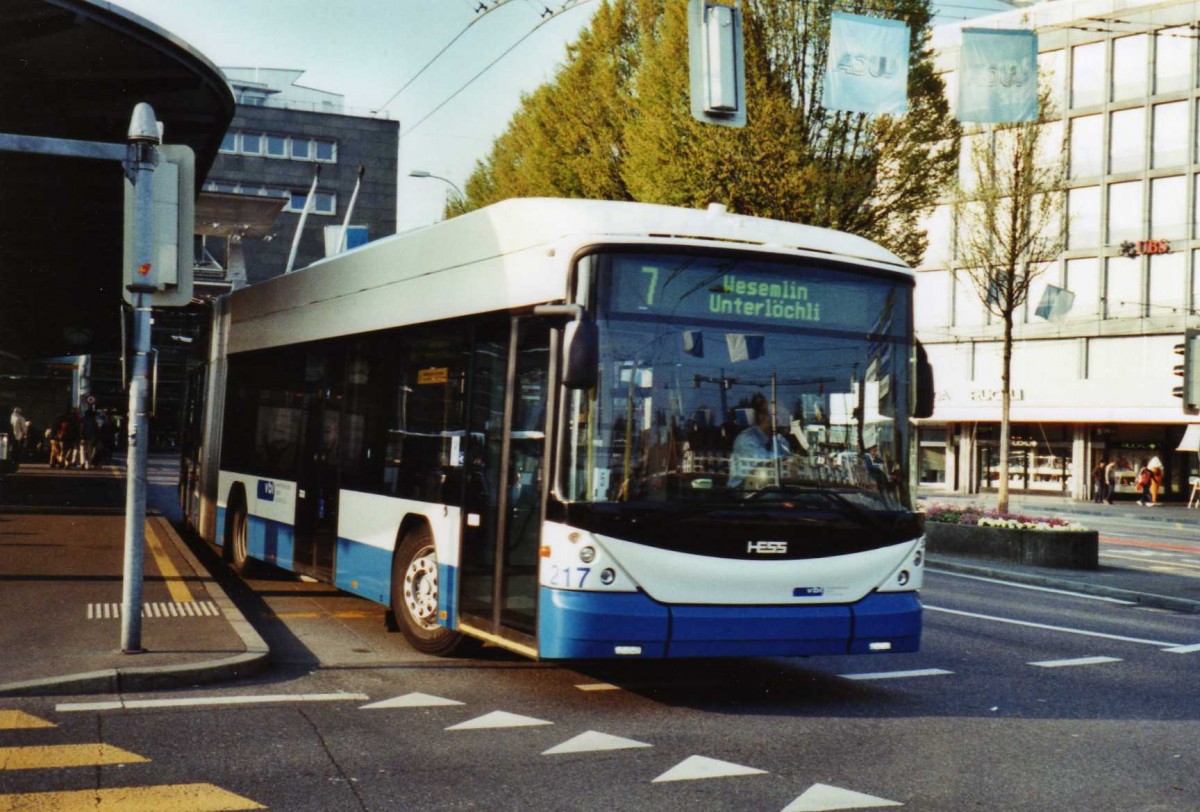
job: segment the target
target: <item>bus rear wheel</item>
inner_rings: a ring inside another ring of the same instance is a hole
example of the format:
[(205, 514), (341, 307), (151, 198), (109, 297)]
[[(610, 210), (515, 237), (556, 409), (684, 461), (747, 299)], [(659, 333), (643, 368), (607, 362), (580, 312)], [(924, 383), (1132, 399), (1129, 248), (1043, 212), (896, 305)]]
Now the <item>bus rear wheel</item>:
[(459, 649), (465, 642), (463, 634), (440, 626), (438, 615), (439, 588), (437, 556), (431, 532), (427, 526), (423, 525), (405, 534), (393, 559), (391, 585), (391, 607), (398, 627), (411, 646), (424, 653), (441, 656), (448, 655)]

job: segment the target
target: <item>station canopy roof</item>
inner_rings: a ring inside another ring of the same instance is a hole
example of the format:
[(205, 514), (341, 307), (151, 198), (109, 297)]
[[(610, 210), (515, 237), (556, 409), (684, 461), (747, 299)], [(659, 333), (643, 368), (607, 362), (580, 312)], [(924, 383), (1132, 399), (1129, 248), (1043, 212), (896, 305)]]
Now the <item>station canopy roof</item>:
[[(198, 185), (210, 168), (235, 109), (234, 99), (219, 69), (186, 43), (145, 20), (100, 0), (5, 0), (0, 6), (0, 132), (4, 133), (124, 144), (134, 106), (139, 102), (149, 103), (164, 126), (164, 143), (189, 145), (195, 151)], [(118, 162), (0, 152), (0, 353), (30, 358), (110, 350), (119, 347), (123, 208), (122, 170)]]

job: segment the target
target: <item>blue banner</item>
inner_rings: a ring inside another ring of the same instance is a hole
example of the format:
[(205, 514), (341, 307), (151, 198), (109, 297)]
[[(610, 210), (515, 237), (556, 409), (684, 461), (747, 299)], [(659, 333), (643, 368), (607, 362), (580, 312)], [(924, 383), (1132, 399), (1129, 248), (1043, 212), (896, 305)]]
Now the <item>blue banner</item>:
[(826, 109), (873, 114), (903, 114), (907, 109), (907, 78), (910, 36), (908, 26), (901, 21), (856, 15), (834, 11), (831, 18), (830, 44), (826, 69), (823, 105)]
[(963, 29), (960, 56), (957, 119), (962, 122), (1001, 123), (1036, 121), (1038, 114), (1038, 68), (1037, 63), (1038, 41), (1035, 32), (1019, 30)]

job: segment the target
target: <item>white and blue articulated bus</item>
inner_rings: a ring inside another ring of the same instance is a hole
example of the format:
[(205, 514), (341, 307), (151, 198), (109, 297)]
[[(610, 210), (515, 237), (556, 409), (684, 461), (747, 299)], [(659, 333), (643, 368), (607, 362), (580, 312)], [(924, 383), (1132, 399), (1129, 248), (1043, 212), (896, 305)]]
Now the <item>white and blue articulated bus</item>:
[(421, 652), (447, 654), (467, 640), (483, 640), (539, 659), (779, 656), (916, 651), (921, 631), (923, 517), (914, 510), (916, 446), (911, 418), (926, 409), (932, 387), (912, 335), (913, 274), (899, 258), (868, 240), (838, 232), (728, 213), (619, 202), (532, 199), (507, 201), (424, 229), (397, 235), (225, 296), (216, 303), (203, 398), (188, 404), (196, 426), (186, 450), (182, 491), (189, 519), (238, 569), (261, 560), (389, 606), (402, 633)]

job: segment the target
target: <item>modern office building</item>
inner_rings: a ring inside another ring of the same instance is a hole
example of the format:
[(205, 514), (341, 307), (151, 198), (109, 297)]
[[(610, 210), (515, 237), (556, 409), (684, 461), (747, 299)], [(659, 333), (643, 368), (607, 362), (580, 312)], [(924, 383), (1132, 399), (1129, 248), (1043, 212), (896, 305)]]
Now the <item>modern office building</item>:
[[(236, 112), (203, 189), (198, 217), (197, 275), (214, 293), (224, 286), (258, 282), (283, 273), (287, 267), (295, 234), (315, 179), (315, 192), (293, 263), (297, 270), (327, 255), (326, 239), (337, 240), (328, 227), (340, 229), (353, 199), (351, 245), (395, 234), (398, 148), (398, 123), (382, 114), (355, 115), (345, 109), (342, 95), (298, 85), (302, 71), (258, 68), (222, 68), (237, 100)], [(362, 168), (362, 183), (355, 193)]]
[[(1157, 454), (1165, 464), (1166, 499), (1185, 499), (1197, 474), (1197, 453), (1177, 451), (1190, 419), (1171, 390), (1181, 382), (1172, 370), (1181, 360), (1174, 350), (1187, 328), (1200, 327), (1200, 132), (1197, 127), (1198, 81), (1196, 3), (1128, 0), (1078, 0), (1046, 3), (934, 29), (934, 48), (951, 100), (954, 96), (962, 28), (1028, 28), (1038, 32), (1040, 70), (1051, 82), (1060, 120), (1052, 126), (1056, 146), (1066, 151), (1070, 176), (1063, 224), (1067, 248), (1040, 271), (1016, 324), (1011, 387), (1011, 488), (1088, 497), (1093, 465), (1106, 457), (1117, 460), (1123, 477), (1117, 493), (1133, 494), (1132, 477), (1141, 460)], [(927, 485), (942, 484), (948, 492), (971, 493), (996, 487), (1001, 389), (1002, 323), (987, 314), (976, 289), (957, 262), (953, 207), (943, 204), (926, 220), (931, 244), (918, 273), (915, 319), (934, 366), (937, 392), (936, 411), (922, 429), (922, 477)], [(1074, 299), (1065, 316), (1050, 320), (1036, 314), (1048, 285), (1068, 290)], [(965, 125), (963, 155), (984, 132)]]

